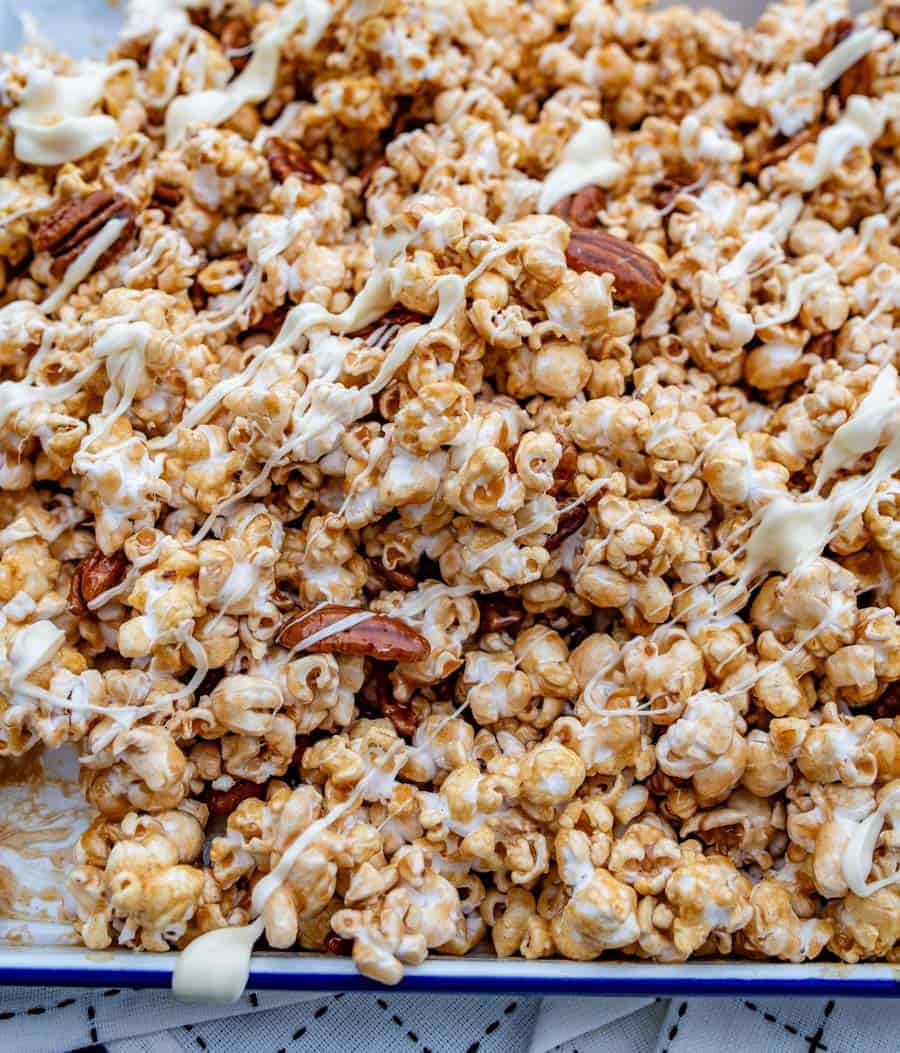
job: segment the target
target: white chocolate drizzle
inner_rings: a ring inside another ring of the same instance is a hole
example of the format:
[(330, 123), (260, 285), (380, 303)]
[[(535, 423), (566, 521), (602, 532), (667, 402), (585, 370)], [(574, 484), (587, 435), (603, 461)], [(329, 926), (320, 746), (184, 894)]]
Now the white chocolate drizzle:
[(816, 79), (822, 91), (827, 89), (874, 47), (880, 36), (879, 30), (874, 27), (866, 27), (849, 35), (821, 59), (815, 68)]
[(882, 134), (885, 128), (887, 117), (886, 99), (874, 100), (862, 95), (851, 95), (841, 118), (822, 132), (817, 141), (815, 157), (807, 166), (794, 161), (794, 166), (802, 170), (802, 189), (807, 192), (815, 190), (846, 158), (855, 147), (869, 148)]
[(537, 205), (537, 211), (547, 213), (563, 198), (590, 186), (612, 187), (622, 178), (625, 166), (615, 160), (612, 133), (608, 123), (602, 120), (585, 120), (568, 142), (557, 165), (546, 175)]
[(853, 831), (848, 839), (841, 858), (841, 868), (844, 879), (852, 892), (859, 897), (868, 897), (881, 889), (900, 882), (900, 871), (871, 883), (867, 880), (873, 865), (873, 855), (882, 830), (886, 821), (893, 827), (900, 816), (900, 785), (888, 793), (875, 812), (861, 821), (853, 823)]
[(888, 364), (881, 371), (849, 420), (836, 430), (823, 452), (813, 490), (804, 500), (781, 494), (765, 505), (746, 543), (746, 562), (740, 578), (745, 585), (757, 579), (761, 573), (774, 570), (787, 574), (820, 555), (837, 528), (863, 512), (881, 484), (892, 477), (900, 467), (900, 427), (878, 456), (872, 468), (862, 476), (837, 482), (827, 498), (819, 497), (822, 487), (837, 473), (877, 447), (888, 424), (900, 408), (897, 369)]
[(135, 64), (127, 59), (108, 65), (88, 64), (79, 75), (58, 75), (47, 69), (35, 68), (30, 73), (19, 105), (9, 113), (8, 122), (14, 133), (14, 151), (18, 160), (30, 164), (47, 166), (56, 165), (79, 159), (113, 139), (117, 132), (117, 123), (111, 116), (90, 113), (102, 97), (107, 79), (124, 70), (133, 68)]
[(193, 124), (218, 126), (235, 114), (244, 104), (260, 102), (270, 96), (275, 86), (281, 50), (285, 42), (300, 25), (306, 23), (301, 42), (306, 51), (314, 48), (327, 28), (333, 13), (330, 5), (322, 0), (293, 0), (280, 13), (271, 27), (255, 42), (251, 59), (245, 69), (222, 89), (211, 89), (177, 97), (168, 106), (165, 123), (166, 145), (171, 148), (181, 141), (188, 127)]

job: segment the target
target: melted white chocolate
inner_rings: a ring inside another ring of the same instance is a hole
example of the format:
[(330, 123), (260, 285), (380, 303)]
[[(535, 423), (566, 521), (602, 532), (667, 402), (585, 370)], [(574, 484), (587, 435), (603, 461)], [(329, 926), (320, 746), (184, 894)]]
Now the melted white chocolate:
[(315, 47), (329, 24), (332, 13), (330, 5), (322, 0), (294, 0), (283, 9), (274, 23), (254, 44), (252, 57), (243, 72), (221, 89), (211, 89), (177, 97), (168, 106), (165, 123), (166, 145), (171, 148), (180, 142), (189, 126), (195, 124), (218, 126), (235, 114), (244, 104), (260, 102), (270, 96), (275, 86), (281, 50), (286, 40), (305, 22), (305, 30), (300, 39), (303, 47), (308, 50)]
[(866, 474), (836, 483), (827, 499), (818, 496), (824, 484), (842, 469), (852, 466), (858, 459), (876, 448), (890, 420), (900, 409), (897, 369), (890, 364), (883, 368), (849, 420), (836, 430), (822, 454), (816, 482), (811, 493), (803, 500), (786, 494), (777, 496), (765, 506), (746, 544), (746, 563), (740, 579), (745, 584), (755, 581), (762, 572), (775, 571), (787, 574), (820, 555), (837, 528), (865, 510), (880, 485), (900, 470), (900, 427)]
[(808, 165), (794, 164), (803, 169), (802, 189), (807, 192), (815, 190), (846, 158), (855, 147), (869, 148), (884, 132), (887, 118), (886, 99), (874, 100), (862, 95), (852, 95), (841, 118), (822, 132), (817, 141), (815, 157)]
[(613, 137), (609, 126), (604, 120), (585, 120), (566, 145), (560, 161), (546, 176), (537, 206), (538, 212), (547, 213), (562, 199), (589, 186), (611, 187), (617, 183), (624, 173), (625, 167), (614, 159)]
[(249, 925), (223, 928), (206, 933), (191, 942), (178, 957), (173, 974), (172, 989), (176, 997), (185, 1002), (232, 1003), (239, 999), (247, 984), (253, 946), (262, 933), (264, 925), (261, 917)]
[(824, 90), (829, 87), (874, 47), (879, 37), (879, 30), (874, 27), (866, 27), (849, 35), (821, 59), (815, 68), (815, 76), (820, 87)]
[(841, 858), (841, 866), (843, 877), (851, 891), (858, 896), (867, 897), (881, 889), (900, 882), (900, 872), (873, 882), (867, 880), (873, 865), (873, 856), (880, 835), (886, 821), (893, 826), (900, 817), (900, 787), (884, 799), (874, 813), (863, 820), (853, 824), (854, 829), (848, 840)]
[(108, 66), (90, 63), (79, 75), (58, 75), (47, 69), (32, 69), (19, 105), (9, 113), (8, 122), (14, 133), (14, 152), (18, 160), (29, 164), (49, 166), (58, 165), (81, 158), (114, 138), (117, 131), (116, 121), (110, 116), (90, 113), (102, 97), (107, 79), (123, 70), (133, 68), (133, 62), (123, 60)]

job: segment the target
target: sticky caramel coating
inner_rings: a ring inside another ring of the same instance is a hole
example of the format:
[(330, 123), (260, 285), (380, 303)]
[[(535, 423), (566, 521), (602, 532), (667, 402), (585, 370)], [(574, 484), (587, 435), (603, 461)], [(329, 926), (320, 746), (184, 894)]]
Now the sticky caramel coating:
[[(317, 43), (297, 24), (283, 42), (267, 97), (167, 138), (166, 117), (197, 92), (228, 90), (233, 18), (256, 46), (291, 7), (212, 2), (130, 21), (92, 115), (116, 127), (100, 146), (58, 166), (25, 163), (10, 125), (0, 157), (0, 756), (74, 742), (93, 822), (77, 843), (70, 881), (80, 939), (89, 947), (181, 948), (203, 931), (248, 921), (252, 891), (301, 837), (306, 847), (261, 911), (272, 948), (348, 949), (363, 973), (390, 984), (431, 952), (464, 954), (488, 938), (498, 956), (635, 957), (667, 962), (720, 954), (801, 962), (828, 952), (848, 961), (898, 957), (897, 887), (861, 895), (845, 860), (857, 825), (884, 807), (900, 774), (900, 492), (895, 472), (871, 475), (900, 432), (897, 385), (900, 167), (900, 41), (889, 5), (860, 16), (853, 32), (873, 31), (863, 62), (825, 76), (843, 4), (769, 8), (753, 28), (684, 7), (655, 12), (642, 3), (405, 0), (369, 10), (338, 0)], [(134, 229), (48, 306), (63, 277), (52, 234), (95, 192), (125, 195)], [(542, 190), (584, 121), (607, 121), (617, 175), (539, 211)], [(760, 560), (752, 544), (773, 510), (805, 500), (835, 513), (827, 538), (792, 560)], [(18, 108), (35, 69), (79, 76), (74, 59), (31, 51), (1, 57), (5, 116)], [(322, 604), (357, 614), (316, 654), (280, 631)], [(418, 642), (417, 661), (365, 645), (366, 613), (403, 621)], [(83, 562), (96, 552), (127, 565), (117, 583), (72, 611)], [(890, 821), (877, 837), (867, 878), (890, 881), (900, 866), (900, 843)], [(603, 254), (625, 241), (627, 260)], [(226, 824), (208, 833), (209, 809)]]

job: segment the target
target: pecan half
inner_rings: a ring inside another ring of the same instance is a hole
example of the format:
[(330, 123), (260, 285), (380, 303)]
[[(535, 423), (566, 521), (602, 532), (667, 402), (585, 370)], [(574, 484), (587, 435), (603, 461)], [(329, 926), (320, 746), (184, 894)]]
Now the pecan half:
[(745, 166), (747, 173), (753, 177), (757, 177), (763, 168), (776, 164), (788, 158), (801, 146), (808, 142), (812, 141), (818, 136), (819, 130), (818, 124), (804, 129), (792, 137), (782, 142), (759, 157), (748, 162)]
[(641, 312), (649, 311), (663, 291), (665, 279), (660, 266), (645, 253), (629, 242), (597, 229), (573, 228), (566, 254), (567, 262), (570, 268), (578, 272), (608, 273), (614, 276), (614, 292), (617, 298), (631, 303)]
[(418, 720), (415, 712), (411, 705), (397, 701), (394, 696), (389, 676), (386, 668), (376, 668), (375, 675), (375, 682), (376, 702), (380, 715), (390, 720), (399, 735), (409, 739), (414, 733), (418, 725)]
[(124, 579), (128, 564), (127, 556), (121, 550), (109, 556), (105, 555), (97, 548), (76, 567), (71, 581), (67, 609), (76, 616), (86, 616), (89, 612), (88, 604), (104, 592), (118, 584)]
[(479, 631), (483, 633), (498, 632), (517, 627), (524, 619), (524, 611), (518, 600), (509, 597), (499, 593), (491, 595), (480, 597), (478, 603), (480, 616)]
[(326, 181), (303, 153), (298, 144), (277, 136), (273, 136), (266, 140), (263, 150), (264, 155), (269, 164), (273, 177), (280, 182), (284, 182), (290, 175), (295, 175), (306, 183), (322, 184)]
[(585, 504), (581, 504), (562, 513), (559, 517), (557, 528), (555, 532), (545, 543), (545, 548), (549, 551), (556, 549), (570, 536), (579, 530), (588, 517), (588, 510)]
[[(375, 614), (360, 623), (322, 639), (305, 649), (310, 653), (338, 653), (362, 655), (385, 661), (402, 662), (420, 661), (430, 655), (430, 645), (424, 637), (404, 622), (386, 615)], [(297, 612), (283, 623), (276, 638), (279, 645), (289, 649), (295, 647), (307, 638), (353, 614), (361, 613), (361, 608), (329, 604), (318, 608)]]
[(607, 198), (605, 191), (601, 187), (591, 186), (563, 198), (551, 209), (551, 213), (561, 218), (574, 227), (595, 228), (598, 222), (597, 213), (605, 207)]
[(96, 262), (95, 269), (105, 267), (123, 252), (133, 233), (134, 227), (134, 211), (124, 197), (106, 190), (97, 190), (83, 198), (67, 202), (57, 207), (41, 222), (34, 235), (33, 243), (36, 252), (48, 251), (55, 257), (50, 271), (57, 277), (61, 277), (70, 264), (78, 257), (93, 237), (112, 219), (123, 218), (128, 221), (121, 234)]
[(206, 795), (206, 803), (212, 816), (226, 816), (231, 814), (242, 801), (252, 798), (264, 799), (266, 792), (266, 784), (255, 783), (247, 780), (237, 780), (231, 788), (227, 790), (209, 789)]
[(232, 18), (225, 23), (220, 34), (220, 44), (235, 71), (239, 73), (245, 68), (251, 56), (247, 53), (231, 54), (228, 52), (242, 52), (249, 47), (251, 40), (250, 26), (243, 18)]

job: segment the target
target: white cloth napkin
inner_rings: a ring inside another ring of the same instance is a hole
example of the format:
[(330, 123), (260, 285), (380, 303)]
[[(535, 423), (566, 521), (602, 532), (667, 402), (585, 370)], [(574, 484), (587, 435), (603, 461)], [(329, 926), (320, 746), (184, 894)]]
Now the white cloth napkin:
[(64, 1053), (84, 1047), (105, 1047), (111, 1053), (311, 1053), (336, 1048), (345, 1053), (545, 1053), (723, 1053), (895, 1053), (899, 1046), (900, 1002), (863, 1000), (783, 999), (643, 999), (488, 997), (398, 994), (389, 990), (372, 994), (251, 993), (230, 1008), (178, 1004), (167, 991), (73, 990), (46, 988), (8, 988), (0, 992), (0, 1050), (12, 1053)]

